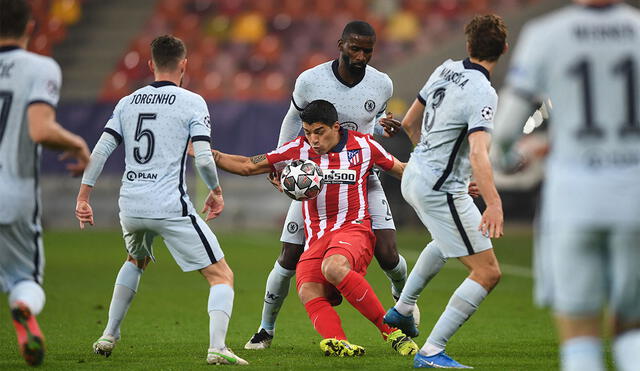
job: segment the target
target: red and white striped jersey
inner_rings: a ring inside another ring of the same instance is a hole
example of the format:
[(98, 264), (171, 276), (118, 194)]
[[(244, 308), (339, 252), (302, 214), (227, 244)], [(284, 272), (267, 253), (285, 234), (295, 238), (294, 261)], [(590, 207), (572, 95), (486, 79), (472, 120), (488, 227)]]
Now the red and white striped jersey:
[(318, 155), (309, 144), (303, 135), (285, 144), (266, 155), (268, 161), (274, 170), (282, 170), (289, 162), (299, 159), (308, 159), (318, 164), (323, 171), (325, 183), (323, 189), (316, 199), (303, 202), (303, 210), (306, 241), (305, 250), (316, 240), (329, 232), (334, 231), (350, 223), (370, 223), (369, 219), (367, 191), (367, 178), (370, 174), (374, 165), (386, 170), (392, 169), (395, 159), (370, 135), (344, 129), (340, 129), (341, 140), (328, 154)]

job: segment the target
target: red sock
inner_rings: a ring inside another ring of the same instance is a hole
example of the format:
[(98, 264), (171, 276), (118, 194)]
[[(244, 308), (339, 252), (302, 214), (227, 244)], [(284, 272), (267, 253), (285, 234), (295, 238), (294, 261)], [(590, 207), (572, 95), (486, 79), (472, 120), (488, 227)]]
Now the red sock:
[(319, 297), (309, 301), (305, 304), (305, 308), (312, 323), (316, 331), (324, 338), (335, 338), (341, 340), (347, 340), (346, 336), (341, 326), (341, 322), (340, 318), (327, 299), (323, 297)]
[(376, 325), (383, 335), (392, 332), (392, 328), (382, 322), (385, 312), (383, 307), (372, 288), (363, 276), (351, 270), (340, 283), (337, 287), (342, 294), (349, 302), (354, 307), (369, 320)]

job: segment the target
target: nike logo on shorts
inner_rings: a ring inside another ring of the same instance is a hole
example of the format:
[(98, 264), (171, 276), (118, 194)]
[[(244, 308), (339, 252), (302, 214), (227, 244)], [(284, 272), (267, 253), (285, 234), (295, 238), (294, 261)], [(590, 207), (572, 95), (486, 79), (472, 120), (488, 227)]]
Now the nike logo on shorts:
[(338, 242), (344, 244), (351, 246), (353, 245), (347, 242), (341, 241)]

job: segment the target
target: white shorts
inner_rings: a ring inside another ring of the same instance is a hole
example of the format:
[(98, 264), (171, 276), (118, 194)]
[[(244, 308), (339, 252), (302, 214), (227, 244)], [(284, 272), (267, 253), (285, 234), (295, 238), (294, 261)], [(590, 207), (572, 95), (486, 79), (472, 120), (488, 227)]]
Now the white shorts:
[[(395, 226), (390, 208), (380, 181), (376, 174), (371, 174), (368, 178), (368, 200), (369, 212), (371, 216), (373, 230), (391, 229), (395, 231)], [(304, 220), (302, 212), (302, 202), (298, 201), (292, 201), (287, 214), (280, 241), (282, 242), (300, 245), (305, 245), (304, 224)]]
[(562, 225), (543, 221), (538, 231), (535, 246), (535, 266), (536, 280), (535, 295), (538, 304), (552, 307), (557, 314), (584, 316), (599, 315), (607, 304), (611, 311), (619, 318), (628, 322), (640, 321), (640, 227), (619, 226), (610, 228), (598, 228), (574, 225)]
[(493, 248), (491, 240), (477, 229), (481, 222), (481, 214), (470, 195), (466, 193), (458, 193), (454, 194), (433, 190), (433, 185), (422, 173), (415, 162), (410, 161), (404, 172), (401, 184), (402, 194), (406, 201), (413, 207), (421, 221), (429, 231), (433, 239), (438, 245), (444, 256), (448, 258), (466, 256)]
[(38, 217), (35, 223), (33, 216), (23, 216), (14, 219), (11, 224), (0, 224), (0, 291), (5, 292), (9, 292), (15, 285), (21, 281), (30, 280), (42, 285), (44, 265), (44, 254), (41, 233), (41, 228)]
[(176, 262), (184, 272), (202, 269), (222, 259), (224, 255), (216, 237), (207, 224), (197, 215), (189, 215), (185, 217), (180, 217), (161, 219), (138, 218), (119, 215), (126, 247), (130, 255), (137, 260), (141, 260), (147, 257), (153, 258), (152, 244), (155, 237), (160, 234)]

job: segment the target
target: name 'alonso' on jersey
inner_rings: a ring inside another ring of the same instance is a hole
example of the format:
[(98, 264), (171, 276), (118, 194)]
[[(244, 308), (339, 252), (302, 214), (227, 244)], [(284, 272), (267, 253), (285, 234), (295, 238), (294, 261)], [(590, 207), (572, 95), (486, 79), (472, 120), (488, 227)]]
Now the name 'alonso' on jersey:
[(466, 59), (462, 61), (454, 61), (449, 59), (435, 70), (419, 93), (417, 99), (425, 106), (420, 141), (412, 155), (425, 165), (425, 174), (432, 182), (433, 189), (448, 192), (466, 192), (471, 175), (471, 167), (469, 157), (469, 144), (466, 139), (469, 134), (481, 130), (490, 132), (493, 128), (493, 119), (497, 103), (497, 95), (489, 80), (489, 73), (485, 68)]
[[(309, 144), (305, 137), (301, 136), (287, 143), (266, 155), (268, 161), (275, 170), (280, 170), (285, 167), (287, 163), (297, 159), (308, 159), (318, 164), (323, 171), (326, 182), (321, 192), (317, 198), (303, 202), (303, 212), (305, 223), (306, 249), (316, 240), (328, 232), (334, 231), (349, 223), (369, 223), (370, 216), (368, 211), (367, 178), (370, 174), (375, 164), (384, 170), (392, 169), (394, 162), (394, 157), (389, 153), (369, 135), (364, 134), (344, 129), (340, 129), (341, 138), (339, 143), (329, 153), (322, 155), (318, 155)], [(334, 176), (337, 174), (346, 174), (350, 176)]]
[(338, 113), (338, 119), (343, 128), (367, 134), (373, 134), (376, 118), (385, 112), (388, 101), (393, 93), (393, 84), (387, 74), (381, 72), (370, 66), (366, 67), (365, 72), (361, 80), (350, 84), (341, 79), (338, 73), (338, 60), (318, 65), (301, 73), (296, 82), (291, 101), (300, 112), (312, 101), (322, 99), (331, 102), (335, 107)]
[(120, 210), (123, 215), (134, 217), (161, 218), (184, 216), (194, 212), (193, 207), (186, 192), (185, 173), (186, 154), (189, 140), (195, 141), (202, 140), (210, 141), (210, 118), (207, 105), (201, 96), (179, 87), (171, 82), (159, 81), (144, 87), (121, 99), (115, 109), (104, 130), (114, 136), (119, 143), (123, 141), (125, 149), (125, 172), (122, 179), (119, 202)]

